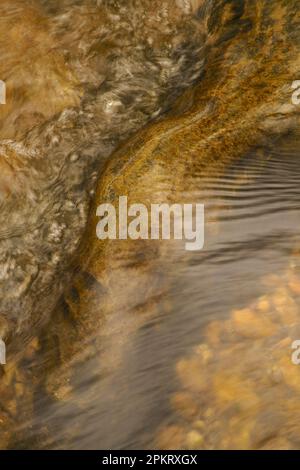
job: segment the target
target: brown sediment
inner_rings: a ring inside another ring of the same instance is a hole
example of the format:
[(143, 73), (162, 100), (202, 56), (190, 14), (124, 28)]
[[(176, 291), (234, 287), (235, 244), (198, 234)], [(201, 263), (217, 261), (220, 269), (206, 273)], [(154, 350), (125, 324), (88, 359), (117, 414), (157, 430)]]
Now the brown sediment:
[[(254, 300), (252, 304), (242, 310), (232, 311), (228, 320), (211, 322), (201, 334), (202, 341), (190, 355), (178, 362), (176, 369), (181, 389), (171, 400), (174, 424), (160, 430), (156, 442), (158, 448), (172, 448), (173, 441), (178, 444), (177, 434), (173, 434), (172, 427), (180, 429), (181, 440), (178, 449), (297, 449), (299, 445), (299, 435), (296, 431), (299, 418), (299, 407), (296, 399), (300, 388), (300, 380), (298, 368), (292, 361), (292, 342), (299, 337), (299, 296), (294, 288), (300, 284), (299, 273), (290, 267), (282, 276), (272, 280), (276, 282), (271, 292)], [(292, 289), (289, 282), (292, 277)]]

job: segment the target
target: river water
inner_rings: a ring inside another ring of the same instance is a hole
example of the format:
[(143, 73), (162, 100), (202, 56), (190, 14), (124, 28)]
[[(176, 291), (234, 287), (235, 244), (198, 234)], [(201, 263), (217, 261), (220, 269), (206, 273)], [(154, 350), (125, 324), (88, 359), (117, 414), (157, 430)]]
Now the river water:
[[(34, 423), (23, 423), (29, 437), (18, 444), (22, 447), (57, 448), (129, 449), (161, 447), (172, 448), (186, 448), (187, 442), (178, 440), (177, 424), (182, 422), (182, 417), (171, 402), (181, 388), (191, 393), (188, 374), (195, 378), (195, 368), (188, 362), (184, 363), (184, 380), (178, 379), (178, 365), (188, 356), (193, 357), (195, 347), (204, 341), (207, 327), (217, 321), (225, 325), (233, 311), (242, 311), (260, 299), (271, 300), (275, 289), (288, 289), (288, 276), (295, 272), (296, 282), (300, 282), (297, 250), (300, 246), (299, 213), (300, 196), (299, 137), (280, 141), (270, 149), (257, 149), (216, 175), (197, 176), (197, 170), (188, 175), (191, 190), (189, 198), (205, 204), (206, 218), (205, 244), (203, 250), (185, 253), (181, 242), (172, 242), (172, 255), (164, 276), (169, 279), (164, 294), (155, 298), (155, 312), (145, 317), (141, 325), (133, 331), (122, 328), (109, 327), (109, 357), (117, 356), (116, 367), (107, 366), (104, 361), (107, 356), (98, 351), (81, 365), (74, 387), (72, 401), (50, 402), (40, 397), (36, 402)], [(254, 333), (252, 338), (241, 341), (253, 350), (253, 356), (258, 368), (266, 352)], [(227, 371), (234, 378), (237, 374), (236, 368), (246, 357), (241, 351), (241, 356), (232, 352), (226, 365)], [(184, 415), (186, 428), (192, 427), (196, 415), (207, 411), (209, 404), (198, 402), (199, 409), (190, 415)], [(264, 384), (261, 392), (267, 395), (267, 406), (272, 406), (274, 384)], [(215, 346), (216, 350), (241, 343), (240, 336)], [(123, 314), (116, 302), (109, 314), (121, 321)], [(132, 267), (125, 251), (121, 266), (131, 275)], [(204, 366), (198, 373), (208, 376), (220, 373)], [(252, 410), (254, 420), (259, 420), (265, 408)], [(136, 306), (124, 313), (128, 317), (136, 317)], [(51, 432), (45, 441), (39, 436), (44, 428)], [(291, 344), (287, 342), (284, 353), (288, 358), (291, 354)], [(196, 395), (213, 393), (196, 388)], [(252, 385), (248, 384), (244, 391), (246, 400)], [(238, 430), (243, 431), (243, 413)], [(215, 420), (222, 419), (215, 408)], [(288, 314), (288, 302), (283, 302), (283, 306)], [(284, 333), (286, 324), (278, 328)], [(214, 445), (223, 447), (218, 440)], [(146, 311), (148, 299), (144, 299)], [(250, 318), (248, 327), (254, 324)], [(275, 348), (271, 341), (270, 351)], [(247, 376), (242, 381), (247, 385)], [(298, 368), (293, 365), (296, 375)], [(142, 306), (140, 315), (144, 314)]]
[[(300, 390), (300, 371), (292, 361), (292, 343), (300, 337), (299, 323), (300, 309), (300, 175), (299, 160), (300, 138), (295, 127), (298, 108), (291, 106), (291, 84), (298, 70), (295, 3), (256, 1), (254, 10), (251, 2), (218, 2), (215, 11), (210, 1), (148, 1), (33, 1), (28, 8), (19, 0), (3, 1), (3, 27), (9, 32), (2, 45), (1, 77), (7, 82), (8, 106), (1, 108), (0, 185), (1, 230), (0, 235), (0, 333), (8, 339), (8, 362), (1, 371), (0, 448), (69, 449), (160, 449), (300, 448), (298, 395)], [(95, 235), (95, 204), (116, 198), (119, 193), (139, 202), (203, 203), (205, 207), (205, 244), (201, 251), (186, 251), (183, 240), (118, 240), (100, 244)], [(33, 71), (39, 79), (31, 82)]]

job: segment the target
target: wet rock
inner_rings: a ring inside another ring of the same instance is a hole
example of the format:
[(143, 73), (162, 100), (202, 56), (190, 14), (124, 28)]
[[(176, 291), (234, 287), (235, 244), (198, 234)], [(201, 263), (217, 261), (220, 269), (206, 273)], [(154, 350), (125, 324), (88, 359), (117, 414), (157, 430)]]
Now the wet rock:
[[(193, 403), (192, 413), (183, 413), (172, 402), (175, 415), (179, 415), (190, 441), (182, 441), (181, 446), (187, 445), (192, 448), (233, 449), (287, 449), (298, 448), (300, 440), (298, 422), (300, 418), (298, 400), (300, 385), (299, 367), (293, 364), (291, 358), (291, 347), (293, 339), (299, 336), (297, 323), (299, 298), (296, 291), (290, 288), (290, 269), (281, 278), (281, 284), (275, 283), (269, 292), (251, 303), (251, 307), (232, 311), (228, 319), (222, 323), (213, 321), (205, 328), (203, 342), (193, 349), (190, 355), (178, 362), (177, 369), (184, 395), (187, 399), (185, 405)], [(233, 328), (236, 334), (230, 333), (230, 342), (227, 337)], [(201, 394), (201, 403), (196, 399)], [(178, 392), (175, 396), (180, 397), (182, 392)], [(218, 359), (210, 361), (211, 356)], [(201, 422), (198, 429), (196, 422)], [(266, 279), (262, 279), (263, 286)]]
[(271, 336), (275, 334), (276, 330), (276, 325), (271, 322), (271, 320), (262, 313), (257, 313), (250, 309), (245, 309), (241, 310), (238, 310), (233, 313), (233, 325), (237, 333), (247, 338), (257, 338)]
[(186, 439), (186, 446), (188, 450), (194, 450), (201, 449), (202, 445), (203, 447), (204, 440), (203, 436), (197, 431), (193, 430), (188, 433)]
[(208, 385), (207, 379), (203, 373), (202, 374), (203, 369), (200, 362), (197, 357), (193, 357), (188, 360), (182, 360), (178, 363), (176, 368), (178, 376), (183, 383), (190, 389), (194, 392), (204, 392)]
[[(62, 2), (52, 11), (31, 5), (27, 13), (24, 1), (6, 0), (0, 4), (12, 15), (1, 15), (1, 26), (10, 36), (3, 35), (2, 49), (13, 61), (2, 60), (3, 74), (17, 77), (12, 89), (20, 92), (31, 79), (31, 64), (41, 80), (35, 81), (31, 96), (23, 93), (4, 117), (10, 142), (1, 142), (0, 151), (4, 177), (0, 177), (1, 204), (0, 315), (11, 320), (10, 331), (19, 333), (52, 319), (43, 332), (45, 349), (54, 344), (46, 370), (39, 369), (44, 390), (61, 400), (69, 396), (68, 380), (76, 370), (70, 359), (89, 356), (84, 339), (89, 335), (101, 344), (101, 370), (119, 366), (125, 342), (143, 325), (147, 317), (157, 314), (156, 299), (165, 296), (170, 280), (166, 274), (174, 261), (168, 244), (134, 243), (126, 240), (100, 241), (96, 238), (96, 208), (100, 201), (115, 203), (120, 195), (128, 195), (129, 202), (150, 203), (171, 201), (198, 188), (191, 188), (188, 174), (202, 175), (204, 168), (213, 175), (257, 146), (299, 127), (299, 110), (291, 106), (282, 106), (291, 100), (289, 84), (299, 71), (298, 1), (244, 0), (242, 9), (235, 13), (225, 0), (190, 3), (197, 12), (195, 19), (182, 14), (189, 2), (179, 2), (180, 9), (172, 7), (173, 1), (120, 2), (120, 11), (115, 11), (114, 1), (108, 3), (109, 8), (87, 2), (72, 8)], [(217, 322), (207, 329), (206, 348), (179, 361), (177, 371), (182, 390), (195, 397), (190, 403), (198, 403), (203, 396), (207, 404), (197, 413), (207, 426), (204, 437), (217, 430), (214, 447), (249, 448), (252, 431), (261, 408), (270, 399), (264, 385), (268, 381), (266, 363), (257, 353), (272, 345), (273, 338), (282, 326), (265, 314), (265, 307), (255, 310), (252, 303), (245, 311), (237, 310), (225, 323)], [(183, 448), (189, 434), (191, 447), (202, 445), (202, 434), (194, 429), (181, 413), (181, 424), (167, 427), (161, 434), (162, 448)], [(73, 282), (79, 295), (54, 307), (69, 283), (69, 266), (79, 249)], [(3, 378), (3, 387), (8, 386), (4, 401), (16, 416), (22, 407), (8, 394), (18, 374), (8, 369)], [(294, 371), (287, 369), (282, 383), (276, 385), (276, 397), (285, 396), (286, 389), (296, 394), (299, 388)], [(290, 292), (274, 300), (277, 313), (284, 319), (284, 304)], [(81, 271), (87, 272), (95, 282), (93, 291), (82, 284)], [(102, 170), (88, 220), (88, 214), (95, 183), (93, 176)], [(294, 406), (288, 401), (284, 411), (287, 422), (293, 419)], [(34, 391), (31, 387), (26, 395), (27, 410), (30, 414)], [(112, 153), (117, 146), (139, 128), (140, 132)], [(191, 89), (177, 102), (173, 102), (185, 86)], [(144, 125), (168, 110), (168, 114), (151, 125)], [(21, 127), (15, 127), (15, 119), (26, 115)], [(276, 275), (272, 285), (286, 282)], [(43, 118), (34, 111), (42, 106)], [(293, 318), (293, 306), (290, 301), (289, 314)], [(31, 383), (32, 376), (25, 377), (23, 382)], [(49, 86), (53, 100), (49, 106)]]
[(170, 426), (163, 429), (160, 433), (157, 439), (157, 443), (156, 447), (163, 450), (181, 449), (184, 441), (185, 435), (184, 429), (178, 426)]
[(197, 404), (194, 400), (194, 396), (188, 393), (182, 392), (177, 392), (172, 398), (171, 403), (174, 408), (177, 409), (178, 413), (183, 415), (184, 418), (188, 419), (192, 419), (199, 411)]

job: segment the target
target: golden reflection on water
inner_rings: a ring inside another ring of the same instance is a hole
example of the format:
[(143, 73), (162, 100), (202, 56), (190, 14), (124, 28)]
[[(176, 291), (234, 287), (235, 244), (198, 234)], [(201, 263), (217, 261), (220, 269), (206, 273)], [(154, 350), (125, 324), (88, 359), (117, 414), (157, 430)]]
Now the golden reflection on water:
[[(216, 175), (201, 173), (201, 190), (196, 172), (189, 175), (190, 192), (197, 200), (206, 202), (207, 218), (206, 246), (202, 252), (186, 253), (180, 242), (143, 242), (137, 244), (127, 240), (105, 243), (101, 264), (95, 262), (99, 257), (89, 257), (96, 269), (77, 276), (70, 292), (65, 297), (65, 305), (56, 311), (55, 321), (39, 339), (33, 341), (28, 357), (37, 353), (32, 374), (47, 395), (36, 397), (32, 433), (26, 438), (20, 427), (18, 445), (41, 447), (99, 448), (99, 441), (103, 448), (132, 448), (136, 446), (185, 449), (298, 447), (297, 418), (298, 368), (291, 361), (291, 343), (300, 333), (298, 325), (300, 285), (299, 268), (299, 202), (298, 139), (285, 140), (275, 149), (255, 152)], [(45, 435), (41, 439), (37, 435), (42, 422)], [(59, 427), (59, 422), (69, 422), (68, 430)], [(165, 174), (164, 185), (169, 180)]]
[[(171, 405), (176, 416), (175, 423), (160, 430), (156, 444), (158, 448), (169, 449), (297, 449), (299, 445), (298, 425), (300, 416), (299, 404), (300, 376), (299, 369), (292, 362), (292, 343), (300, 334), (299, 324), (300, 274), (289, 268), (282, 276), (275, 275), (262, 279), (262, 283), (271, 282), (274, 286), (270, 293), (261, 296), (251, 302), (248, 307), (238, 310), (233, 310), (226, 321), (215, 320), (209, 323), (201, 334), (201, 341), (188, 356), (178, 361), (175, 368), (181, 388), (171, 397)], [(299, 264), (299, 254), (293, 258)]]
[[(289, 266), (258, 278), (255, 288), (261, 295), (241, 295), (242, 308), (232, 307), (225, 319), (208, 321), (199, 332), (200, 341), (189, 353), (178, 360), (175, 367), (177, 379), (177, 391), (170, 397), (170, 415), (167, 420), (169, 424), (160, 427), (155, 443), (156, 448), (171, 449), (296, 449), (300, 446), (299, 428), (300, 411), (298, 398), (300, 387), (300, 370), (292, 360), (292, 344), (300, 335), (299, 321), (300, 317), (300, 259), (299, 240), (299, 220), (298, 205), (291, 204), (294, 227), (291, 246), (283, 252)], [(282, 158), (278, 170), (283, 175), (288, 166), (286, 151), (291, 152), (298, 159), (299, 140), (286, 141), (276, 154)], [(285, 206), (284, 190), (282, 196), (276, 176), (272, 181), (273, 190), (279, 190), (279, 195), (271, 191), (274, 202), (280, 212)], [(231, 273), (237, 289), (246, 289), (238, 275), (239, 268), (243, 272), (243, 260), (235, 265), (235, 273)], [(262, 204), (268, 206), (267, 184), (262, 183), (257, 195), (257, 203), (263, 193), (265, 199)], [(284, 231), (289, 225), (283, 214), (283, 221), (273, 231)], [(269, 266), (276, 265), (276, 260), (265, 253), (263, 257)], [(286, 178), (287, 189), (286, 194), (292, 197), (294, 185), (290, 185)], [(251, 229), (251, 205), (245, 223), (249, 224), (249, 233)], [(259, 202), (255, 211), (258, 218), (261, 210)], [(238, 206), (233, 205), (232, 217)], [(249, 191), (249, 196), (250, 201), (253, 193)], [(253, 273), (248, 271), (250, 279)], [(262, 214), (268, 214), (263, 209)]]
[[(176, 102), (167, 116), (142, 130), (122, 146), (109, 158), (98, 179), (98, 186), (79, 253), (73, 263), (74, 273), (72, 283), (67, 279), (64, 292), (47, 325), (33, 334), (18, 363), (12, 359), (1, 372), (0, 448), (152, 448), (290, 448), (299, 447), (297, 394), (299, 390), (298, 369), (291, 362), (291, 342), (298, 336), (299, 294), (298, 248), (300, 244), (299, 225), (299, 139), (296, 135), (300, 112), (290, 104), (290, 84), (299, 70), (299, 42), (296, 25), (296, 1), (269, 2), (246, 0), (243, 8), (225, 7), (222, 0), (207, 22), (205, 2), (192, 2), (194, 11), (201, 4), (194, 33), (206, 33), (207, 70), (203, 77)], [(116, 201), (120, 195), (128, 195), (129, 203), (202, 202), (207, 208), (205, 249), (197, 253), (185, 253), (183, 243), (123, 240), (99, 242), (95, 233), (97, 204)], [(83, 147), (93, 139), (92, 154), (96, 158), (99, 146), (107, 158), (117, 131), (119, 138), (124, 138), (117, 113), (104, 120), (107, 102), (102, 101), (101, 83), (97, 83), (100, 106), (87, 92), (88, 106), (68, 122)], [(86, 84), (79, 65), (71, 61), (77, 79), (71, 76), (60, 84), (77, 90), (46, 110), (43, 119), (52, 118), (56, 112), (80, 99), (82, 90), (76, 83)], [(124, 113), (124, 136), (148, 121), (165, 96), (160, 94), (141, 119), (139, 107), (132, 109), (132, 120)], [(63, 173), (67, 182), (81, 174), (81, 166), (76, 173), (74, 163), (90, 156), (71, 154)], [(83, 143), (80, 117), (93, 105), (95, 115), (85, 128), (86, 134)], [(87, 57), (88, 82), (104, 63), (94, 63), (92, 55)], [(7, 136), (19, 136), (12, 124), (15, 110), (8, 108)], [(3, 162), (5, 198), (9, 196), (11, 171)], [(28, 131), (27, 123), (38, 126), (33, 110), (19, 129), (22, 136)], [(45, 33), (36, 25), (27, 38), (29, 42)], [(94, 47), (101, 55), (112, 45), (95, 43)], [(42, 87), (33, 93), (44, 105), (45, 91)], [(20, 147), (16, 147), (13, 157), (17, 171)], [(39, 133), (32, 133), (26, 139), (40, 139)], [(67, 41), (76, 33), (76, 20)], [(64, 200), (67, 185), (57, 197)], [(100, 122), (105, 136), (93, 125)], [(165, 77), (156, 77), (163, 89)], [(73, 149), (71, 132), (65, 132)], [(12, 38), (19, 32), (17, 28), (10, 31)], [(71, 57), (77, 57), (69, 43)], [(151, 16), (145, 20), (150, 29)], [(34, 305), (35, 314), (42, 312)]]

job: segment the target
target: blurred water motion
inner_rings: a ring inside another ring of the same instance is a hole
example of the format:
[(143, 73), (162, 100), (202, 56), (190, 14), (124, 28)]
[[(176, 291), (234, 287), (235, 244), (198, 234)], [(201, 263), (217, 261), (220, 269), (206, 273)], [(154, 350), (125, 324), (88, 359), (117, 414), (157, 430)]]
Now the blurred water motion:
[[(299, 71), (299, 49), (298, 6), (296, 0), (192, 1), (125, 0), (39, 1), (3, 0), (0, 27), (9, 31), (0, 42), (2, 57), (0, 71), (8, 86), (8, 107), (1, 107), (0, 186), (0, 333), (8, 343), (8, 364), (1, 369), (0, 448), (70, 449), (199, 448), (299, 448), (298, 368), (291, 361), (291, 343), (299, 337), (300, 257), (299, 207), (300, 197), (299, 140), (299, 108), (291, 103), (292, 85)], [(95, 228), (97, 204), (114, 201), (126, 194), (132, 203), (204, 203), (206, 211), (205, 244), (203, 251), (186, 252), (182, 240), (97, 240)]]
[[(142, 323), (136, 320), (137, 311), (135, 302), (124, 310), (122, 301), (109, 304), (107, 324), (103, 326), (101, 347), (84, 360), (77, 372), (71, 401), (50, 402), (41, 398), (37, 401), (31, 437), (18, 445), (60, 448), (162, 448), (297, 448), (300, 438), (297, 428), (299, 410), (297, 399), (300, 382), (298, 369), (291, 361), (291, 344), (299, 335), (300, 256), (299, 209), (300, 197), (299, 140), (294, 138), (269, 151), (258, 151), (231, 165), (219, 175), (201, 175), (201, 185), (197, 180), (197, 171), (188, 175), (192, 198), (205, 203), (207, 224), (205, 249), (201, 252), (185, 253), (180, 242), (174, 242), (167, 268), (164, 293), (154, 300), (155, 313), (145, 297), (141, 307)], [(121, 263), (126, 277), (133, 275), (127, 251), (121, 253), (116, 275)], [(43, 442), (37, 437), (42, 426), (50, 430), (51, 439)], [(115, 275), (113, 289), (122, 294)], [(129, 327), (136, 322), (138, 330)], [(92, 345), (95, 338), (94, 333), (90, 339)]]

